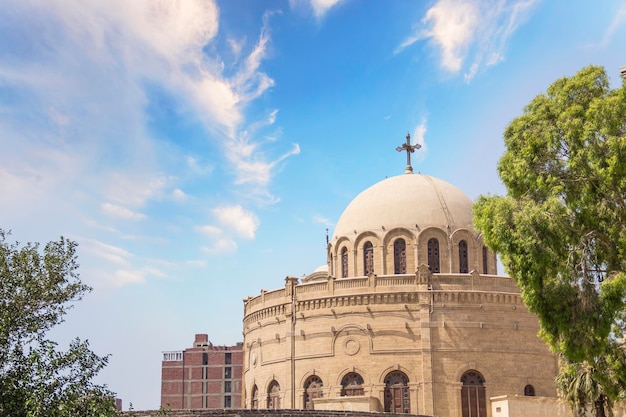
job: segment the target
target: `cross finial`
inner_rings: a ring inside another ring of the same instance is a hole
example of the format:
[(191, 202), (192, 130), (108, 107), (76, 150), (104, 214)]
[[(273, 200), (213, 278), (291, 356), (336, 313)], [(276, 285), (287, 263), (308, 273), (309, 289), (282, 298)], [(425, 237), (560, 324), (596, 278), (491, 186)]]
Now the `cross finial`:
[(405, 174), (409, 174), (414, 172), (413, 171), (411, 164), (410, 158), (410, 154), (413, 153), (416, 149), (420, 149), (421, 145), (417, 144), (413, 145), (410, 144), (410, 135), (411, 134), (407, 133), (406, 138), (406, 143), (405, 143), (401, 146), (395, 149), (399, 152), (406, 151), (407, 153), (407, 165), (405, 169)]

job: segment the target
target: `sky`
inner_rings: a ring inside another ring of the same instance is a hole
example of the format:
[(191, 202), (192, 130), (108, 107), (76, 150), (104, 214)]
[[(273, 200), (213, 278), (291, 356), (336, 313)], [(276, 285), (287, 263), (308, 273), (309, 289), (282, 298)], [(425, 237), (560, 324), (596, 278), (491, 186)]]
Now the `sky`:
[(166, 0), (5, 0), (0, 10), (0, 228), (11, 231), (10, 241), (46, 242), (63, 236), (77, 242), (81, 279), (94, 289), (70, 310), (64, 323), (50, 334), (64, 348), (73, 337), (86, 338), (97, 355), (111, 354), (109, 365), (97, 378), (135, 409), (158, 409), (162, 352), (190, 348), (196, 333), (207, 333), (213, 345), (232, 345), (242, 340), (243, 298), (283, 286), (285, 276), (304, 277), (326, 262), (325, 242), (346, 205), (360, 192), (384, 178), (404, 173), (406, 154), (396, 152), (408, 132), (423, 147), (412, 156), (414, 170), (454, 183), (472, 199), (482, 194), (505, 194), (495, 167), (504, 150), (502, 135), (506, 125), (557, 78), (570, 76), (589, 64), (605, 66), (613, 87), (620, 86), (619, 67), (626, 65), (626, 1), (548, 0), (266, 0)]

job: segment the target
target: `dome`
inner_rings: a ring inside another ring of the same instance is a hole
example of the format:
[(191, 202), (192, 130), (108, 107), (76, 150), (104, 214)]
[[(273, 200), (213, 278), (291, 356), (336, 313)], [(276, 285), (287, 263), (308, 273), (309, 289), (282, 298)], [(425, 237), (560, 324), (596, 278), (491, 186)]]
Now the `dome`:
[(313, 281), (324, 280), (328, 278), (328, 265), (324, 264), (315, 269), (315, 271), (302, 279), (302, 282), (309, 282)]
[(453, 231), (459, 228), (465, 228), (473, 231), (472, 220), (472, 201), (460, 190), (454, 186), (442, 180), (425, 175), (411, 173), (388, 178), (368, 188), (359, 194), (346, 208), (340, 218), (334, 230), (333, 240), (343, 236), (353, 236), (357, 233), (373, 230), (381, 230), (383, 226), (387, 230), (398, 227), (405, 227), (413, 229), (417, 226), (421, 230), (430, 227), (446, 228), (449, 226)]

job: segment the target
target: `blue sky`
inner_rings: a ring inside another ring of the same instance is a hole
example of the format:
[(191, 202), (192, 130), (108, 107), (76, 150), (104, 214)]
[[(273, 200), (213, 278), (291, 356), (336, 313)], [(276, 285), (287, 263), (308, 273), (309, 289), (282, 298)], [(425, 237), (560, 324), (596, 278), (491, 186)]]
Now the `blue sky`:
[(46, 242), (62, 235), (78, 242), (81, 278), (95, 290), (76, 306), (53, 335), (62, 345), (75, 336), (87, 339), (98, 354), (112, 353), (109, 366), (98, 378), (138, 410), (159, 407), (161, 351), (189, 348), (195, 333), (208, 333), (213, 344), (233, 344), (241, 340), (242, 298), (284, 285), (284, 276), (304, 276), (325, 262), (325, 236), (357, 193), (387, 176), (403, 174), (406, 156), (395, 151), (408, 131), (423, 148), (413, 156), (416, 171), (439, 177), (463, 189), (473, 200), (480, 194), (504, 192), (495, 168), (503, 149), (502, 131), (530, 100), (560, 76), (568, 76), (591, 64), (605, 66), (614, 86), (620, 85), (619, 67), (625, 65), (626, 1), (497, 0), (373, 1), (358, 0), (222, 1), (135, 1), (8, 0), (0, 10), (0, 228), (11, 229), (13, 240)]

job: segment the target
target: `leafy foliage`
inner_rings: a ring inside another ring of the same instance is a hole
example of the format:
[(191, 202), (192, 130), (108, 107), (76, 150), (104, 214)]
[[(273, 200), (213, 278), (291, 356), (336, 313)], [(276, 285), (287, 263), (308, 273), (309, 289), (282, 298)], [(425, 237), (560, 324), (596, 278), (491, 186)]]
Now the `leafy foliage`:
[(604, 69), (591, 65), (572, 77), (557, 80), (542, 94), (533, 99), (522, 115), (511, 122), (504, 133), (506, 150), (498, 165), (499, 174), (507, 189), (507, 196), (481, 196), (474, 206), (476, 227), (483, 232), (485, 242), (500, 255), (507, 272), (518, 282), (525, 303), (539, 318), (542, 335), (554, 351), (561, 353), (568, 363), (583, 364), (597, 370), (594, 375), (600, 385), (616, 384), (617, 389), (606, 394), (613, 398), (626, 387), (626, 373), (623, 350), (624, 302), (626, 295), (626, 85), (611, 91)]
[(46, 333), (61, 322), (73, 302), (80, 300), (90, 289), (79, 280), (76, 243), (65, 239), (48, 243), (40, 254), (38, 244), (27, 244), (21, 247), (16, 243), (7, 243), (7, 233), (0, 229), (0, 416), (56, 417), (69, 416), (107, 416), (116, 415), (113, 394), (104, 387), (93, 384), (91, 380), (107, 363), (108, 357), (100, 357), (90, 351), (87, 341), (74, 340), (65, 352), (59, 351), (55, 342), (46, 339)]
[[(600, 369), (586, 362), (578, 363), (572, 363), (562, 359), (560, 371), (556, 378), (557, 389), (578, 415), (586, 415), (590, 412), (597, 417), (612, 416), (613, 399), (618, 397), (619, 385), (614, 379), (615, 374), (599, 376)], [(603, 384), (599, 382), (602, 380), (606, 380), (608, 376), (609, 380), (613, 379), (614, 384)], [(611, 369), (604, 366), (604, 369)], [(598, 359), (602, 362), (602, 357)]]

